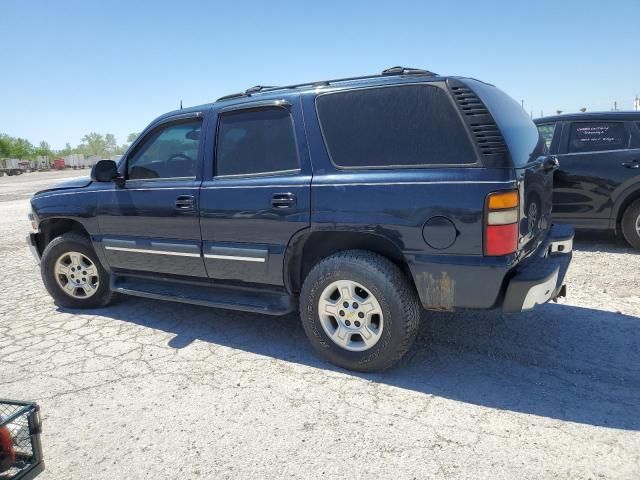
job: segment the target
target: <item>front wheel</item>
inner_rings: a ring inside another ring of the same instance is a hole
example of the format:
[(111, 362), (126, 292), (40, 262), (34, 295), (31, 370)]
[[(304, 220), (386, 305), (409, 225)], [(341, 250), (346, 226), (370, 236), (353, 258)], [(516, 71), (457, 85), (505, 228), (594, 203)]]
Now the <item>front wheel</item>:
[(622, 218), (621, 225), (624, 238), (631, 246), (637, 249), (640, 249), (640, 199), (636, 200), (627, 207)]
[(321, 261), (313, 268), (304, 281), (300, 297), (300, 312), (304, 329), (314, 348), (322, 357), (343, 368), (361, 371), (379, 371), (390, 367), (402, 358), (412, 345), (418, 330), (420, 314), (419, 300), (413, 286), (405, 274), (389, 260), (372, 252), (354, 250), (337, 253)]
[(59, 305), (69, 308), (97, 308), (107, 305), (111, 297), (111, 293), (109, 285), (109, 275), (100, 263), (90, 242), (86, 237), (73, 233), (65, 233), (51, 241), (44, 250), (41, 262), (41, 272), (46, 289)]

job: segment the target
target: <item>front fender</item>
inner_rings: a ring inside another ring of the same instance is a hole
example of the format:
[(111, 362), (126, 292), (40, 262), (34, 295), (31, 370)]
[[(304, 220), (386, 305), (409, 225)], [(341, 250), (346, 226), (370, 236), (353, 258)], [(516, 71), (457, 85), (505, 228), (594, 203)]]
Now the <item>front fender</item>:
[(96, 215), (97, 193), (84, 190), (76, 192), (48, 192), (34, 196), (31, 200), (32, 213), (35, 226), (40, 234), (40, 246), (42, 251), (51, 239), (62, 232), (70, 230), (79, 230), (72, 225), (79, 225), (89, 236), (101, 263), (107, 268), (107, 264), (99, 240), (100, 232)]

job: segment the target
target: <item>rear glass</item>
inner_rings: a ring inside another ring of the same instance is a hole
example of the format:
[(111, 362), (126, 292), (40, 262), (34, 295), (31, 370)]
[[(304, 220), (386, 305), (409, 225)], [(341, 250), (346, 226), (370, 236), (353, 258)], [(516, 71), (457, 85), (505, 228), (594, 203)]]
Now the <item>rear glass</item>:
[(447, 93), (438, 87), (425, 85), (400, 86), (371, 88), (322, 95), (317, 98), (317, 111), (329, 153), (333, 163), (340, 167), (371, 168), (402, 166), (408, 167), (426, 165), (469, 164), (476, 162), (476, 155), (459, 115)]
[(580, 122), (578, 123), (573, 123), (571, 127), (569, 143), (569, 152), (577, 153), (610, 150), (623, 149), (627, 148), (629, 141), (629, 135), (625, 127), (623, 122)]
[(485, 103), (502, 134), (507, 144), (511, 158), (515, 167), (525, 167), (529, 161), (535, 161), (538, 155), (543, 153), (543, 148), (538, 131), (530, 116), (519, 103), (496, 87), (473, 79), (465, 79), (464, 81), (481, 99)]

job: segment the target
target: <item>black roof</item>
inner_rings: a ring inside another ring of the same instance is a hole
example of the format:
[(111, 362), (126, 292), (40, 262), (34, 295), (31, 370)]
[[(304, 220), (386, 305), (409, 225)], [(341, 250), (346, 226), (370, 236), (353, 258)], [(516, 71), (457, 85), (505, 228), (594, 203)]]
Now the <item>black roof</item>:
[(587, 121), (610, 120), (616, 120), (620, 121), (629, 120), (635, 121), (640, 119), (640, 111), (605, 111), (603, 112), (585, 112), (565, 114), (542, 117), (534, 119), (535, 124), (563, 121)]

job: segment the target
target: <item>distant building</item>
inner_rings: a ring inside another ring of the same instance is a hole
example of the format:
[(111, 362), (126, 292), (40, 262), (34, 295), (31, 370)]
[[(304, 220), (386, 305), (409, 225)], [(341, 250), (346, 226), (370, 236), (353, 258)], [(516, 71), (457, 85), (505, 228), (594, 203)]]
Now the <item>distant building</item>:
[(636, 111), (640, 111), (640, 96), (636, 96), (634, 103), (634, 110)]

